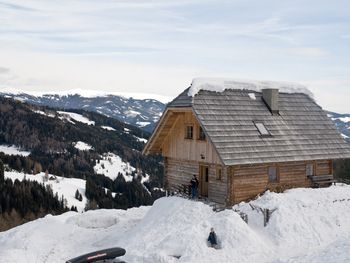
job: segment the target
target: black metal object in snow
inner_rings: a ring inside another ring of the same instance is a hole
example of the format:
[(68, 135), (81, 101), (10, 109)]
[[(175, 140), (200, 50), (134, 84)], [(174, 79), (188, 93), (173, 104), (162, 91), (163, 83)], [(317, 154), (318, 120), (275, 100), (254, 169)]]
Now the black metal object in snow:
[(259, 206), (255, 206), (251, 204), (249, 204), (253, 211), (254, 210), (261, 211), (263, 215), (264, 219), (264, 227), (266, 227), (271, 217), (272, 213), (276, 211), (278, 209), (276, 208), (272, 209), (257, 207)]
[[(99, 262), (103, 262), (103, 260), (110, 260), (125, 255), (126, 251), (125, 249), (117, 247), (106, 249), (105, 249), (97, 251), (82, 255), (78, 257), (66, 261), (66, 263), (84, 263)], [(117, 262), (121, 263), (121, 261), (115, 261), (113, 262)]]

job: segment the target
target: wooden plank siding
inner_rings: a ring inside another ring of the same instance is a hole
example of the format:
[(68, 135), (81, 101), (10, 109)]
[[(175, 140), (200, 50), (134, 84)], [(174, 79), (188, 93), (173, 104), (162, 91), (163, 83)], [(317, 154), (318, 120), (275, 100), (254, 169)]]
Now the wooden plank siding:
[[(177, 119), (171, 129), (167, 131), (167, 135), (163, 142), (162, 149), (162, 156), (177, 159), (183, 159), (193, 161), (209, 163), (218, 164), (222, 164), (214, 148), (208, 139), (202, 140), (198, 140), (199, 124), (196, 118), (192, 112), (184, 112), (179, 114)], [(187, 125), (193, 125), (193, 139), (185, 139), (185, 133)]]
[(226, 170), (223, 166), (221, 180), (217, 180), (216, 175), (217, 165), (208, 163), (193, 161), (170, 158), (165, 158), (165, 165), (167, 181), (167, 186), (169, 190), (180, 187), (183, 185), (189, 185), (191, 178), (195, 174), (199, 180), (199, 169), (200, 165), (208, 166), (209, 170), (208, 193), (208, 198), (212, 201), (219, 203), (225, 204), (227, 195), (227, 175)]
[[(252, 165), (248, 165), (230, 166), (228, 170), (229, 184), (229, 203), (232, 204), (251, 199), (267, 190), (275, 191), (279, 192), (288, 189), (298, 187), (311, 187), (311, 182), (306, 173), (306, 164), (314, 164), (314, 170), (315, 176), (320, 175), (327, 175), (332, 174), (332, 160), (322, 160), (320, 161), (308, 161), (294, 162), (276, 163)], [(277, 182), (269, 182), (268, 177), (268, 168), (274, 165), (277, 169)]]

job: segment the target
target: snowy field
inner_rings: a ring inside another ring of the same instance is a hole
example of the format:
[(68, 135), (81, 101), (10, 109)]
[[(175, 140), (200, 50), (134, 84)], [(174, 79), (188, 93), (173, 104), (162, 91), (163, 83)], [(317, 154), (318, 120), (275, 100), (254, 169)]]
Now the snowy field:
[[(82, 179), (72, 178), (65, 178), (58, 176), (53, 175), (48, 173), (48, 178), (57, 178), (53, 180), (45, 180), (45, 173), (41, 173), (34, 175), (21, 173), (13, 171), (14, 172), (5, 172), (5, 178), (9, 178), (13, 180), (13, 181), (17, 179), (21, 182), (24, 178), (30, 181), (35, 181), (39, 183), (44, 183), (45, 185), (49, 185), (52, 189), (54, 194), (57, 193), (60, 199), (62, 194), (67, 201), (67, 205), (70, 209), (71, 206), (76, 206), (78, 211), (81, 212), (83, 211), (87, 203), (87, 199), (85, 195), (85, 191), (86, 181)], [(75, 197), (76, 189), (82, 194), (82, 201), (77, 200)], [(1, 263), (1, 256), (0, 261)]]
[[(242, 203), (234, 207), (248, 214), (249, 225), (245, 223), (235, 211), (227, 210), (217, 213), (205, 204), (176, 197), (163, 198), (156, 201), (152, 207), (143, 207), (126, 210), (99, 210), (82, 213), (69, 212), (59, 216), (49, 216), (0, 233), (0, 262), (52, 262), (64, 262), (68, 259), (92, 251), (117, 246), (125, 248), (127, 253), (123, 260), (136, 263), (215, 262), (306, 262), (350, 262), (350, 186), (337, 185), (324, 189), (294, 189), (282, 194), (267, 193), (257, 200), (250, 202), (253, 207), (276, 209), (267, 227), (263, 227), (262, 215), (257, 209), (253, 210), (249, 203)], [(206, 240), (210, 227), (214, 227), (221, 243), (222, 248), (218, 250), (207, 247)]]
[(92, 149), (94, 148), (90, 145), (84, 142), (80, 141), (73, 143), (74, 147), (79, 150), (83, 151), (87, 151)]
[[(88, 125), (95, 125), (95, 122), (90, 120), (89, 119), (85, 117), (80, 114), (75, 113), (73, 112), (57, 111), (58, 114), (62, 116), (58, 117), (61, 119), (65, 119), (74, 124), (76, 124), (73, 122), (76, 121), (87, 124)], [(74, 121), (72, 121), (73, 119)]]
[[(130, 165), (130, 163), (122, 161), (121, 157), (113, 153), (108, 153), (104, 154), (100, 162), (95, 165), (94, 168), (95, 173), (100, 174), (101, 174), (114, 180), (117, 178), (119, 172), (120, 173), (122, 174), (126, 182), (131, 182), (133, 178), (131, 174), (132, 174), (132, 172), (136, 171), (136, 168)], [(142, 183), (147, 182), (149, 179), (149, 175), (144, 176), (141, 180)]]
[(28, 151), (24, 151), (19, 148), (15, 146), (5, 145), (0, 145), (0, 152), (2, 152), (8, 155), (18, 155), (26, 157), (26, 156), (30, 155), (30, 152)]

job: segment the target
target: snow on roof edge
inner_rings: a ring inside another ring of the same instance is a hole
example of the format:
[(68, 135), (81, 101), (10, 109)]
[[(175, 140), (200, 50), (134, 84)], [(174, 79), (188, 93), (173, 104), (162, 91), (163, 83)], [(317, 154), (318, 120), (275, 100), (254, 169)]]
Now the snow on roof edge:
[(268, 81), (262, 80), (263, 81), (255, 80), (240, 79), (224, 78), (194, 78), (192, 81), (191, 86), (188, 92), (188, 96), (193, 97), (201, 90), (213, 91), (218, 92), (222, 92), (227, 89), (242, 90), (250, 90), (254, 91), (259, 92), (263, 89), (269, 88), (270, 89), (278, 89), (282, 93), (288, 93), (292, 94), (297, 93), (302, 93), (308, 96), (312, 99), (314, 99), (314, 95), (307, 87), (297, 83), (289, 82)]

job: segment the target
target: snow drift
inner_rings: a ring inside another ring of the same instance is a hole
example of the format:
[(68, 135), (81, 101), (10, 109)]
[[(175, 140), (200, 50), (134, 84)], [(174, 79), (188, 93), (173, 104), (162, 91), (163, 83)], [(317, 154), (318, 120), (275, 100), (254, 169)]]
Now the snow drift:
[(311, 91), (304, 86), (296, 83), (288, 82), (265, 81), (249, 80), (242, 79), (220, 78), (196, 78), (192, 80), (190, 89), (188, 91), (188, 96), (192, 97), (196, 95), (200, 90), (205, 90), (218, 92), (222, 92), (227, 89), (246, 90), (261, 92), (262, 89), (270, 88), (275, 89), (279, 89), (279, 92), (286, 93), (301, 93), (305, 94), (311, 98), (314, 97)]
[[(268, 192), (258, 199), (249, 203), (242, 203), (233, 207), (248, 214), (248, 225), (243, 221), (237, 213), (232, 210), (227, 210), (217, 213), (203, 203), (175, 197), (162, 198), (156, 201), (152, 207), (143, 207), (126, 210), (101, 210), (91, 211), (81, 214), (69, 212), (59, 216), (49, 216), (20, 226), (0, 234), (0, 258), (5, 262), (63, 262), (69, 258), (100, 249), (116, 246), (125, 248), (128, 254), (122, 259), (128, 262), (163, 262), (303, 262), (349, 262), (350, 234), (350, 186), (338, 185), (323, 189), (293, 189), (281, 194)], [(206, 240), (210, 227), (214, 227), (222, 245), (222, 249), (217, 250), (207, 247)], [(264, 228), (261, 212), (253, 207), (277, 209), (272, 215), (270, 222)]]

